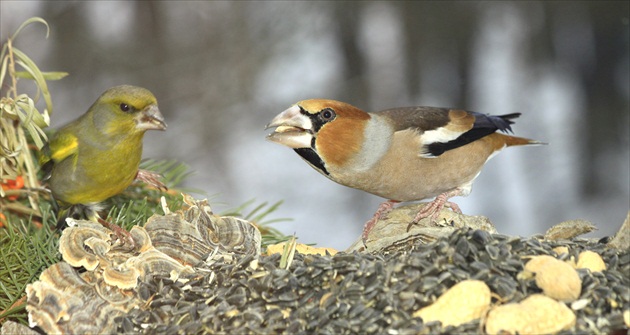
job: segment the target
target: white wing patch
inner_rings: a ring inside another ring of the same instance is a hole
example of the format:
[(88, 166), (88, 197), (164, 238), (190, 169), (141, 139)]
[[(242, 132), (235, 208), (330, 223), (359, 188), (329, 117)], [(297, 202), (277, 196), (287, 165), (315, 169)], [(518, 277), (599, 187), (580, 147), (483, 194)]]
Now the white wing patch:
[(441, 127), (433, 130), (426, 131), (420, 135), (420, 147), (421, 149), (420, 156), (424, 158), (437, 158), (426, 150), (425, 150), (430, 144), (438, 142), (441, 143), (446, 143), (455, 139), (462, 135), (464, 133), (457, 131), (453, 131), (448, 129), (444, 127)]
[(444, 127), (441, 127), (436, 129), (424, 132), (421, 136), (421, 141), (423, 145), (428, 145), (432, 143), (438, 142), (445, 143), (455, 139), (462, 135), (462, 132), (450, 130)]

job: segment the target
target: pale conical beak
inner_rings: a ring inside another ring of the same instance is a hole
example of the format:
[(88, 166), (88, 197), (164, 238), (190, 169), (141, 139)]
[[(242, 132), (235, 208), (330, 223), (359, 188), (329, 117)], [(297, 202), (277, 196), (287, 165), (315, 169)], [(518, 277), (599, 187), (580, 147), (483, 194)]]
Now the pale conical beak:
[(163, 117), (158, 108), (157, 105), (151, 105), (146, 108), (140, 112), (136, 120), (137, 126), (136, 124), (137, 129), (148, 130), (165, 130), (167, 127)]
[(275, 131), (267, 136), (266, 138), (271, 141), (292, 148), (304, 148), (311, 147), (311, 143), (313, 138), (312, 127), (312, 122), (307, 116), (300, 113), (300, 107), (295, 105), (276, 116), (265, 128), (266, 129), (276, 127)]

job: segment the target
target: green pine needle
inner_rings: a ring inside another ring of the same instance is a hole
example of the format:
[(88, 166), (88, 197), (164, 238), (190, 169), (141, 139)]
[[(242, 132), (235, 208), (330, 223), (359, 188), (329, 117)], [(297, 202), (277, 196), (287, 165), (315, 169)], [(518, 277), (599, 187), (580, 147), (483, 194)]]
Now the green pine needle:
[(142, 169), (160, 173), (164, 179), (162, 181), (169, 189), (176, 188), (185, 193), (203, 194), (203, 191), (195, 189), (183, 188), (179, 187), (185, 179), (194, 174), (193, 172), (187, 164), (173, 160), (162, 160), (146, 159), (141, 162), (140, 167)]
[(25, 309), (25, 301), (20, 299), (24, 298), (26, 285), (38, 279), (41, 272), (45, 269), (61, 260), (58, 245), (59, 234), (52, 229), (56, 221), (49, 204), (42, 203), (41, 209), (43, 214), (42, 221), (43, 228), (39, 229), (32, 224), (33, 218), (25, 219), (17, 219), (9, 214), (6, 226), (0, 233), (0, 321), (8, 318), (27, 325), (27, 315)]

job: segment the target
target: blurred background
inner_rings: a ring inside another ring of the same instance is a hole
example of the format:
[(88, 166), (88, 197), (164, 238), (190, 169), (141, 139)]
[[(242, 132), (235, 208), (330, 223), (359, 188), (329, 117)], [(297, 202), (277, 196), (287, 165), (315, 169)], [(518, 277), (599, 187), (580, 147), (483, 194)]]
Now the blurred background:
[(184, 185), (203, 190), (217, 213), (255, 198), (257, 202), (286, 201), (273, 216), (294, 219), (274, 226), (287, 234), (295, 233), (301, 242), (344, 249), (352, 243), (383, 199), (339, 185), (318, 174), (290, 149), (265, 141), (265, 126), (275, 115), (303, 98), (328, 98), (344, 101), (368, 111), (411, 105), (455, 107), (491, 114), (523, 113), (513, 127), (516, 135), (548, 142), (548, 146), (509, 148), (490, 161), (476, 181), (470, 197), (454, 199), (466, 214), (488, 216), (500, 232), (526, 236), (542, 232), (563, 220), (588, 219), (600, 228), (592, 236), (605, 236), (616, 231), (626, 217), (630, 204), (630, 164), (629, 1), (490, 2), (424, 1), (413, 2), (375, 1), (364, 2), (210, 1), (0, 1), (0, 39), (3, 43), (26, 18), (39, 15), (50, 24), (50, 37), (46, 39), (43, 25), (31, 25), (14, 42), (45, 71), (67, 71), (70, 76), (48, 84), (53, 98), (52, 126), (56, 128), (83, 113), (106, 88), (123, 83), (146, 87), (155, 94), (168, 124), (167, 132), (149, 132), (145, 138), (144, 157), (181, 160), (196, 172)]

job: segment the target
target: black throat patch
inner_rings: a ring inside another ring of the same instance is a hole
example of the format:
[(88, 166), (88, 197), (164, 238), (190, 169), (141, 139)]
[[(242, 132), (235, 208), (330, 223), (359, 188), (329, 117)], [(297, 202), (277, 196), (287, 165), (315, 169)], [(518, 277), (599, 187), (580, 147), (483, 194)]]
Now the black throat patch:
[(314, 167), (324, 174), (328, 176), (329, 174), (326, 168), (324, 163), (314, 149), (310, 148), (297, 148), (293, 150)]

